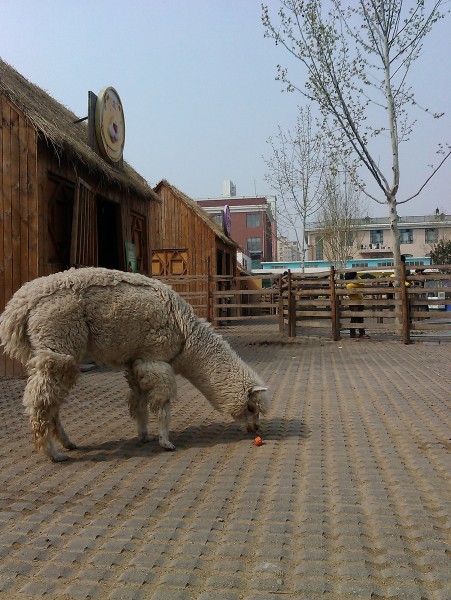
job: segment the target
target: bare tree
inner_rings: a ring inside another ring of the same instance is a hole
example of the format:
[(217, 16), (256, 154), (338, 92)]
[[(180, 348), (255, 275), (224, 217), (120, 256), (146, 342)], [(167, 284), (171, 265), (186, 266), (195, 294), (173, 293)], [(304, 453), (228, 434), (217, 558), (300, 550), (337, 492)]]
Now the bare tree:
[(359, 193), (346, 175), (335, 174), (331, 172), (327, 177), (325, 183), (325, 200), (319, 212), (318, 227), (318, 235), (321, 240), (324, 257), (333, 263), (338, 268), (345, 268), (348, 258), (354, 255), (362, 240), (363, 234), (358, 234), (358, 225), (363, 215), (364, 210), (360, 202)]
[(267, 168), (265, 179), (277, 193), (280, 204), (277, 211), (277, 218), (279, 223), (292, 230), (301, 250), (301, 258), (302, 272), (305, 268), (305, 230), (307, 218), (314, 214), (321, 205), (323, 198), (323, 187), (322, 183), (325, 173), (325, 157), (323, 136), (314, 128), (310, 107), (300, 109), (294, 130), (285, 133), (280, 126), (277, 136), (268, 139), (272, 152), (270, 158), (264, 158)]
[[(400, 177), (400, 145), (409, 139), (415, 123), (409, 111), (413, 107), (419, 108), (413, 90), (408, 83), (411, 67), (420, 54), (424, 39), (436, 22), (444, 16), (439, 10), (446, 0), (437, 0), (427, 3), (422, 0), (405, 3), (401, 0), (359, 0), (354, 3), (343, 3), (339, 0), (328, 0), (329, 11), (324, 10), (322, 0), (281, 0), (281, 7), (275, 20), (271, 17), (267, 6), (262, 6), (265, 35), (273, 39), (301, 62), (305, 70), (305, 84), (297, 85), (283, 66), (278, 66), (278, 79), (284, 83), (289, 91), (298, 91), (317, 104), (322, 114), (324, 131), (336, 160), (351, 160), (355, 170), (355, 182), (368, 197), (381, 204), (387, 204), (390, 225), (394, 241), (394, 264), (398, 274), (401, 260), (397, 205), (417, 197), (451, 153), (449, 144), (439, 145), (437, 162), (429, 176), (412, 196), (399, 201)], [(382, 194), (383, 199), (375, 194), (370, 194), (359, 173), (360, 166), (366, 168)], [(377, 138), (389, 144), (384, 155), (391, 158), (385, 168), (380, 166), (373, 144)], [(436, 119), (443, 115), (423, 109)]]

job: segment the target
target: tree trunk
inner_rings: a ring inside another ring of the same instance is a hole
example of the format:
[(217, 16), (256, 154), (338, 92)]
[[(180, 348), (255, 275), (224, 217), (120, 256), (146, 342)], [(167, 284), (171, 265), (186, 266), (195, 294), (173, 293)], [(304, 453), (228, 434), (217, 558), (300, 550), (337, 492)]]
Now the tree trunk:
[(400, 269), (401, 265), (400, 238), (398, 224), (398, 218), (396, 198), (392, 196), (387, 197), (387, 201), (389, 208), (389, 222), (393, 237), (393, 253), (395, 276), (396, 285), (400, 285), (401, 275)]
[(305, 238), (306, 218), (306, 214), (304, 211), (303, 215), (302, 224), (302, 233), (301, 254), (301, 270), (303, 274), (305, 271)]
[[(389, 222), (393, 237), (393, 248), (394, 270), (394, 282), (396, 287), (402, 286), (401, 267), (400, 236), (399, 233), (397, 207), (396, 198), (393, 196), (388, 196), (387, 201), (389, 208)], [(395, 322), (399, 325), (402, 321), (401, 314), (395, 317)], [(401, 295), (398, 291), (395, 295), (395, 299), (401, 300)]]

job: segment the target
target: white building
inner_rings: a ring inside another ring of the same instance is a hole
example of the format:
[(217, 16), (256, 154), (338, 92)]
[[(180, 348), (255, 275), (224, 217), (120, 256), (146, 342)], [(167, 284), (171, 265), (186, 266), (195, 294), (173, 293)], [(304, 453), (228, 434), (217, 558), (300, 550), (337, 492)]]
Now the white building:
[[(398, 225), (401, 238), (401, 254), (407, 257), (426, 257), (440, 238), (451, 239), (451, 216), (438, 211), (433, 215), (399, 217)], [(356, 242), (350, 250), (350, 259), (358, 260), (373, 259), (393, 259), (393, 235), (387, 218), (373, 218), (367, 217), (355, 221), (353, 231)], [(311, 223), (306, 226), (308, 253), (307, 260), (311, 261), (327, 259), (324, 255), (319, 223)]]

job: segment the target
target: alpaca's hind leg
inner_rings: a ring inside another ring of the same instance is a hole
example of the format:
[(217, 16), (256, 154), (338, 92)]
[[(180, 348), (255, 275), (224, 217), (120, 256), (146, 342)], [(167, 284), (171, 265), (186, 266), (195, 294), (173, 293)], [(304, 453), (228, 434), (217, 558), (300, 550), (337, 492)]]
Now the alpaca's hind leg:
[(74, 450), (78, 448), (69, 438), (64, 428), (58, 415), (57, 414), (52, 423), (53, 427), (54, 436), (59, 440), (61, 444), (64, 448), (70, 450)]
[[(172, 368), (168, 363), (157, 361), (150, 361), (136, 360), (133, 364), (132, 368), (133, 378), (139, 388), (140, 394), (135, 390), (135, 397), (139, 396), (140, 400), (135, 402), (136, 410), (140, 409), (138, 420), (138, 429), (140, 425), (139, 416), (143, 425), (144, 422), (142, 403), (144, 398), (145, 407), (149, 406), (151, 410), (157, 414), (159, 435), (159, 443), (163, 448), (174, 451), (175, 447), (169, 440), (170, 410), (170, 401), (176, 397), (176, 382), (174, 373)], [(147, 430), (147, 420), (145, 424)]]
[(70, 388), (75, 382), (79, 373), (78, 364), (72, 356), (60, 354), (50, 351), (41, 351), (29, 362), (30, 374), (24, 394), (23, 403), (29, 418), (36, 446), (52, 460), (56, 462), (66, 460), (68, 456), (58, 452), (51, 436), (56, 435), (62, 442), (71, 444), (59, 420), (59, 408)]

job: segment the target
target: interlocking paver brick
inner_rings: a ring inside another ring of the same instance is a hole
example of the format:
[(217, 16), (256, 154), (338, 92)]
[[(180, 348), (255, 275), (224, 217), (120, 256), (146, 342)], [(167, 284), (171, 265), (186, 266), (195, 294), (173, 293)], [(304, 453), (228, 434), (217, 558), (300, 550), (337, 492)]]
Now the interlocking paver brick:
[(227, 590), (236, 589), (240, 590), (245, 587), (245, 583), (243, 575), (221, 574), (220, 572), (207, 578), (205, 582), (205, 587), (217, 590), (221, 589)]
[(293, 591), (302, 593), (307, 594), (306, 598), (310, 597), (309, 594), (317, 594), (323, 596), (332, 590), (332, 586), (326, 581), (325, 577), (305, 576), (301, 577), (294, 577), (292, 582), (293, 586)]
[(196, 600), (218, 600), (219, 597), (222, 600), (242, 600), (243, 598), (242, 593), (231, 591), (227, 589), (215, 588), (215, 592), (204, 592), (199, 595)]
[(26, 596), (36, 597), (40, 597), (51, 594), (55, 591), (56, 587), (54, 583), (35, 581), (31, 581), (24, 586), (20, 589), (20, 593)]
[(184, 590), (169, 589), (164, 587), (156, 590), (151, 596), (151, 600), (190, 600), (191, 596), (190, 591)]
[(338, 582), (336, 586), (336, 592), (338, 598), (348, 599), (357, 598), (361, 600), (365, 599), (370, 600), (375, 597), (374, 592), (374, 583), (370, 581), (361, 579), (363, 580), (347, 580)]
[(93, 600), (100, 599), (102, 594), (101, 589), (98, 585), (86, 583), (77, 583), (69, 586), (62, 590), (62, 594), (67, 596), (72, 599), (77, 600), (82, 600), (86, 599)]
[(449, 438), (450, 416), (445, 391), (450, 389), (450, 344), (404, 346), (398, 342), (368, 340), (368, 344), (334, 343), (320, 336), (282, 338), (271, 323), (254, 326), (241, 325), (223, 329), (228, 340), (268, 383), (273, 403), (261, 426), (265, 445), (258, 448), (231, 418), (217, 413), (189, 383), (178, 377), (178, 400), (174, 402), (171, 435), (177, 449), (171, 454), (158, 447), (155, 417), (150, 418), (151, 442), (140, 445), (126, 404), (127, 384), (121, 372), (99, 368), (82, 375), (61, 412), (65, 427), (79, 447), (65, 464), (53, 465), (35, 452), (21, 402), (25, 380), (0, 380), (0, 421), (9, 425), (0, 429), (0, 600), (46, 598), (117, 600), (270, 600), (278, 596), (298, 600), (396, 599), (447, 600), (451, 597), (448, 546), (451, 519)]
[(133, 569), (129, 568), (119, 577), (119, 581), (120, 581), (126, 584), (138, 585), (141, 586), (145, 584), (156, 580), (157, 575), (148, 571), (141, 570), (133, 568)]
[(124, 589), (116, 589), (108, 596), (108, 600), (143, 600), (146, 596), (145, 591), (139, 588), (128, 588)]

